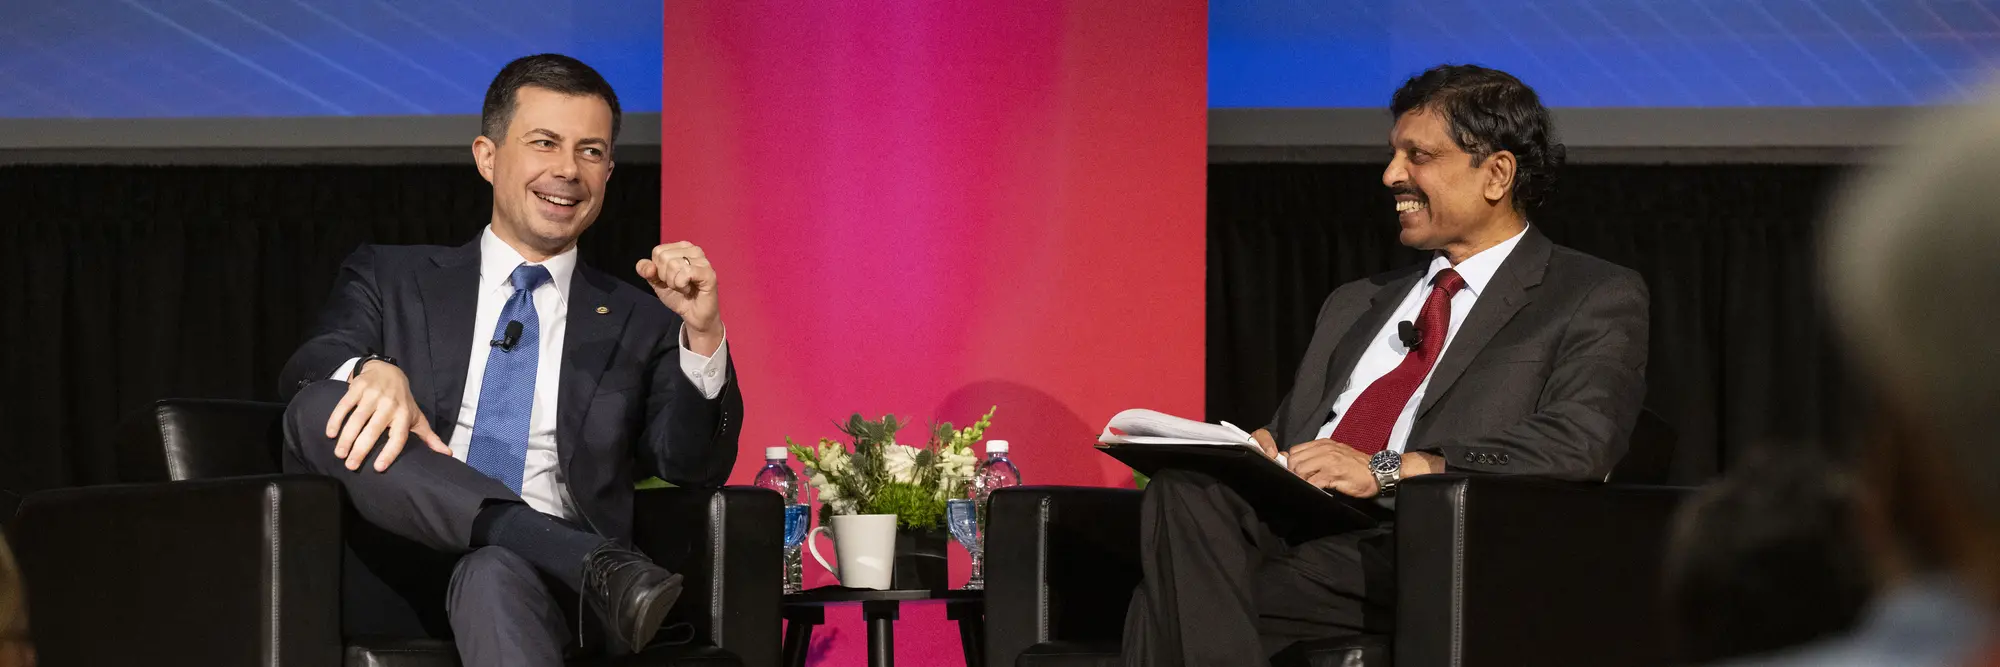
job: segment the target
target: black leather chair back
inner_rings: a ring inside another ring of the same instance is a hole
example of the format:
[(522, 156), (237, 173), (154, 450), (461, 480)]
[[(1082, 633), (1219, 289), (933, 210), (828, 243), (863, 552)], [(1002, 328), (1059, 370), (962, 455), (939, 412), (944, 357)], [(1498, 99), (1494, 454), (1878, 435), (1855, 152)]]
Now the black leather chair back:
[(1644, 409), (1637, 419), (1626, 454), (1615, 466), (1607, 481), (1612, 483), (1652, 485), (1664, 485), (1670, 482), (1672, 460), (1677, 444), (1677, 434), (1672, 426), (1651, 409)]
[(117, 443), (117, 481), (127, 483), (197, 480), (280, 473), (281, 467), (283, 404), (239, 400), (174, 398), (157, 401), (145, 412), (127, 420), (120, 430)]

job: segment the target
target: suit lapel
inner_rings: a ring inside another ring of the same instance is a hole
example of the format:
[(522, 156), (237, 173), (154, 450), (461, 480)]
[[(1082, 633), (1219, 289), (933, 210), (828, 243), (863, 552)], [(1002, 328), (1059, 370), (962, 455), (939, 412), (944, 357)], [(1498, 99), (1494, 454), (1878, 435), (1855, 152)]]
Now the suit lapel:
[(628, 305), (613, 303), (611, 279), (579, 263), (572, 281), (567, 303), (566, 330), (559, 377), (558, 414), (558, 454), (565, 469), (581, 442), (581, 431), (595, 390), (616, 349), (621, 332), (632, 310)]
[(1324, 393), (1316, 416), (1321, 421), (1313, 422), (1315, 430), (1323, 423), (1334, 402), (1344, 390), (1360, 357), (1411, 289), (1426, 274), (1421, 265), (1409, 275), (1391, 279), (1371, 296), (1371, 306), (1354, 323), (1336, 345), (1328, 367)]
[(423, 306), (420, 310), (428, 320), (422, 328), (428, 332), (428, 349), (431, 362), (431, 418), (434, 428), (441, 438), (450, 439), (463, 396), (478, 298), (479, 256), (478, 239), (466, 245), (442, 251), (432, 257), (433, 264), (418, 279)]
[(1478, 299), (1446, 351), (1433, 370), (1416, 416), (1421, 419), (1452, 386), (1498, 331), (1532, 300), (1529, 290), (1542, 282), (1553, 245), (1535, 228), (1531, 226), (1514, 251), (1503, 263)]

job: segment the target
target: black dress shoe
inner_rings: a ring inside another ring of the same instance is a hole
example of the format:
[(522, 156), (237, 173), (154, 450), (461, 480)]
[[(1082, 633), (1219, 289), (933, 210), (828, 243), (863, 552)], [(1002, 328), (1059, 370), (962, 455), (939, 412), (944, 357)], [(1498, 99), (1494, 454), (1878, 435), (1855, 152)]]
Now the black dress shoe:
[(617, 652), (634, 653), (645, 647), (659, 630), (666, 615), (683, 591), (683, 577), (657, 565), (641, 554), (606, 543), (593, 550), (585, 559), (582, 579), (584, 600), (605, 624), (609, 625), (614, 636), (627, 645), (613, 648)]

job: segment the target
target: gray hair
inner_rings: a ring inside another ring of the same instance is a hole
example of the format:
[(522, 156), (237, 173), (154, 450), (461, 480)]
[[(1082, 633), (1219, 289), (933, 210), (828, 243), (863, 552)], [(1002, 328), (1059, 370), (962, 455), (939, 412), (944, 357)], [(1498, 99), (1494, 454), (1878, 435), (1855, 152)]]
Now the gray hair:
[(2000, 88), (1993, 88), (1980, 104), (1933, 111), (1906, 135), (1906, 142), (1858, 180), (1835, 210), (1822, 255), (1829, 300), (1850, 359), (1856, 362), (1873, 389), (1914, 425), (1956, 478), (1940, 482), (1964, 489), (1990, 527), (2000, 526), (2000, 340), (1995, 313), (2000, 311)]

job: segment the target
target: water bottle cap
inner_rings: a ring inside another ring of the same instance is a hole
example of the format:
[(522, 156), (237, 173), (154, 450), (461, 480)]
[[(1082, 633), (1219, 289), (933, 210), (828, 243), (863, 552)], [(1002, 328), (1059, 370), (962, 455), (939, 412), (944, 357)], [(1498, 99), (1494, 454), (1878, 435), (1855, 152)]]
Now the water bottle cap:
[(1005, 453), (1009, 451), (1009, 442), (1005, 440), (988, 440), (986, 443), (986, 451), (988, 454), (997, 453)]
[(767, 460), (785, 459), (788, 455), (788, 450), (784, 447), (767, 447), (765, 450), (765, 456)]

